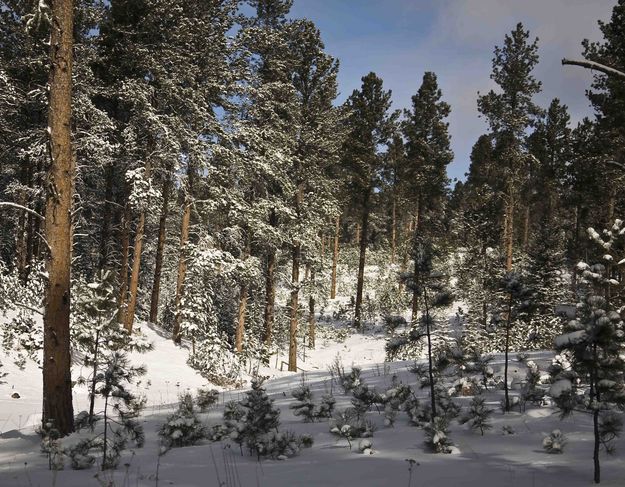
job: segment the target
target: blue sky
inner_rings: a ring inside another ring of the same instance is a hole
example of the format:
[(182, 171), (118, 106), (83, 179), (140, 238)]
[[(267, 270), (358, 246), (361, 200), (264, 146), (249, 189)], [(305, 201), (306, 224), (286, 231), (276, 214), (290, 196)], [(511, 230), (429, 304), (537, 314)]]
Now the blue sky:
[(295, 0), (291, 17), (312, 19), (320, 29), (328, 52), (338, 58), (341, 64), (339, 80), (341, 102), (360, 85), (361, 77), (371, 71), (376, 72), (393, 93), (394, 108), (410, 107), (410, 99), (419, 87), (424, 71), (433, 71), (437, 74), (444, 98), (453, 107), (449, 121), (455, 159), (448, 169), (449, 177), (463, 179), (468, 167), (470, 150), (477, 138), (487, 130), (485, 122), (479, 118), (476, 106), (477, 92), (486, 92), (495, 86), (489, 78), (494, 46), (502, 44), (504, 36), (520, 21), (531, 31), (532, 37), (539, 37), (540, 63), (534, 75), (543, 82), (543, 91), (535, 100), (545, 108), (555, 96), (569, 107), (574, 123), (592, 113), (584, 93), (591, 81), (591, 73), (581, 68), (560, 66), (561, 57), (580, 57), (582, 39), (601, 40), (597, 19), (609, 20), (614, 0)]

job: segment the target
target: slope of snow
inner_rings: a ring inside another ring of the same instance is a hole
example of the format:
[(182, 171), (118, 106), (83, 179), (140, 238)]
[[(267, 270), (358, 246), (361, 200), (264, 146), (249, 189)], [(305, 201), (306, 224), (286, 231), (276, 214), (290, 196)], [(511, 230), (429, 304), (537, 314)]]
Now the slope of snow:
[[(375, 487), (385, 485), (434, 486), (590, 486), (592, 482), (592, 425), (589, 417), (579, 414), (562, 422), (552, 407), (533, 408), (504, 415), (498, 410), (503, 391), (491, 391), (486, 394), (488, 406), (495, 410), (492, 429), (481, 436), (454, 421), (449, 431), (458, 451), (456, 455), (431, 454), (424, 451), (424, 431), (408, 424), (406, 414), (401, 412), (394, 428), (384, 427), (383, 416), (373, 409), (367, 417), (378, 426), (372, 440), (373, 455), (365, 455), (350, 451), (346, 441), (329, 434), (328, 422), (304, 423), (293, 415), (288, 406), (294, 401), (289, 392), (304, 382), (310, 386), (316, 402), (325, 391), (332, 391), (337, 399), (337, 409), (348, 407), (351, 399), (332, 380), (328, 368), (337, 357), (348, 372), (352, 364), (361, 366), (366, 383), (382, 392), (389, 387), (393, 375), (414, 387), (421, 398), (426, 399), (427, 391), (416, 389), (414, 376), (407, 369), (412, 364), (404, 362), (384, 363), (384, 334), (352, 334), (342, 343), (319, 341), (316, 351), (306, 350), (306, 358), (298, 363), (305, 372), (291, 373), (271, 367), (261, 368), (260, 373), (272, 377), (266, 384), (267, 391), (281, 410), (280, 429), (313, 435), (315, 444), (296, 457), (285, 461), (263, 460), (241, 454), (237, 446), (228, 442), (205, 442), (197, 446), (175, 449), (160, 457), (157, 432), (175, 406), (177, 395), (185, 389), (193, 391), (207, 383), (186, 364), (188, 350), (174, 345), (166, 335), (143, 324), (142, 330), (155, 345), (153, 352), (132, 355), (133, 362), (147, 365), (148, 373), (139, 388), (148, 398), (148, 406), (142, 418), (146, 434), (145, 448), (126, 451), (117, 471), (98, 472), (97, 467), (83, 471), (66, 470), (57, 472), (47, 471), (47, 458), (40, 453), (39, 439), (32, 430), (40, 418), (41, 372), (30, 362), (22, 372), (3, 356), (8, 383), (0, 386), (0, 486), (48, 486), (81, 487), (102, 485), (121, 486), (222, 486), (231, 487), (344, 486)], [(617, 454), (611, 457), (602, 454), (602, 486), (622, 486), (625, 475), (625, 440), (617, 442)], [(562, 455), (548, 455), (541, 447), (543, 438), (554, 429), (561, 429), (570, 441)], [(220, 423), (223, 404), (229, 400), (240, 400), (244, 390), (222, 391), (218, 407), (200, 416), (208, 426)], [(83, 386), (75, 388), (75, 410), (86, 409), (87, 393)], [(553, 353), (536, 351), (528, 356), (544, 370)], [(511, 380), (524, 377), (527, 367), (515, 361), (510, 366)], [(492, 366), (497, 374), (503, 367), (503, 357), (497, 356)], [(517, 434), (504, 436), (501, 428), (505, 425), (512, 427)], [(416, 461), (409, 485), (408, 458)], [(454, 399), (465, 408), (469, 404), (470, 396)], [(287, 358), (279, 356), (271, 359), (272, 367)], [(9, 397), (14, 392), (20, 392), (19, 400)], [(73, 372), (76, 378), (81, 370), (77, 368)]]

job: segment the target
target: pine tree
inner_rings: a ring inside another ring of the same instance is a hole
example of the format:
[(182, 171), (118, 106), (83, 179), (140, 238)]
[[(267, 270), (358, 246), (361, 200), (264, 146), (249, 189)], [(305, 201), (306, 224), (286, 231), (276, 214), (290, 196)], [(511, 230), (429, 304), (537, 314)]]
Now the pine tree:
[(362, 312), (365, 262), (369, 236), (368, 232), (370, 216), (376, 197), (375, 189), (379, 183), (380, 172), (383, 166), (383, 159), (379, 151), (380, 146), (386, 145), (389, 141), (397, 115), (396, 113), (389, 114), (391, 93), (383, 90), (383, 81), (372, 72), (362, 78), (362, 86), (360, 90), (355, 90), (346, 102), (346, 108), (349, 114), (346, 122), (348, 133), (343, 149), (343, 162), (347, 172), (349, 192), (353, 195), (360, 219), (359, 263), (358, 267), (357, 288), (354, 318), (354, 325), (359, 329), (362, 325)]
[(564, 417), (581, 410), (592, 415), (594, 436), (594, 482), (600, 483), (600, 449), (602, 445), (611, 452), (610, 439), (619, 434), (619, 426), (612, 419), (611, 411), (625, 407), (625, 362), (621, 355), (625, 340), (625, 324), (615, 305), (615, 291), (620, 285), (612, 276), (611, 270), (614, 262), (620, 257), (624, 224), (619, 219), (602, 236), (590, 227), (588, 234), (603, 254), (602, 262), (592, 265), (580, 261), (577, 268), (583, 280), (584, 292), (577, 306), (577, 317), (565, 326), (564, 333), (553, 341), (557, 352), (570, 352), (570, 368), (552, 367), (553, 384), (550, 393)]
[(521, 185), (524, 181), (527, 165), (533, 161), (528, 155), (526, 147), (526, 130), (533, 125), (540, 110), (531, 99), (540, 91), (541, 85), (531, 74), (538, 61), (538, 40), (529, 43), (529, 34), (520, 22), (511, 33), (505, 36), (503, 47), (495, 47), (491, 78), (500, 88), (500, 92), (492, 91), (478, 98), (478, 109), (488, 120), (494, 140), (495, 154), (502, 171), (504, 186), (500, 195), (504, 201), (504, 217), (503, 246), (506, 257), (506, 270), (510, 271), (513, 265), (514, 243), (514, 223)]

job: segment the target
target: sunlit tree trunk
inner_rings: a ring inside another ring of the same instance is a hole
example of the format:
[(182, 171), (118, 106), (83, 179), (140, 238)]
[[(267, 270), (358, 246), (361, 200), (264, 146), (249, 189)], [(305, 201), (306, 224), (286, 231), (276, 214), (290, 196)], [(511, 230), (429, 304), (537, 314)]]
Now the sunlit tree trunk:
[(48, 247), (47, 262), (48, 279), (46, 283), (44, 313), (43, 358), (43, 406), (42, 425), (52, 422), (62, 436), (74, 431), (72, 396), (70, 344), (70, 282), (71, 278), (72, 214), (73, 186), (75, 173), (71, 131), (72, 111), (73, 17), (73, 2), (69, 0), (55, 0), (52, 4), (52, 14), (50, 44), (49, 103), (48, 119), (50, 160), (47, 173), (45, 234)]
[(160, 287), (166, 238), (166, 231), (167, 221), (169, 214), (169, 201), (172, 182), (171, 177), (168, 174), (163, 184), (163, 198), (160, 218), (159, 223), (159, 232), (155, 262), (154, 276), (151, 297), (149, 321), (156, 324), (158, 318), (158, 310), (160, 295)]

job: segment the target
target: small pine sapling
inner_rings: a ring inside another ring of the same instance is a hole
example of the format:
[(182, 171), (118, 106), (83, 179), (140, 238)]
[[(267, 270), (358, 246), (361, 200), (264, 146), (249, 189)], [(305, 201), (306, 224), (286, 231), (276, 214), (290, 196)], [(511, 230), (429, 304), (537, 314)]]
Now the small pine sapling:
[(566, 438), (563, 433), (559, 429), (555, 429), (547, 436), (543, 438), (542, 445), (546, 452), (552, 454), (556, 454), (563, 453), (563, 449), (567, 442)]
[(161, 442), (166, 449), (188, 446), (196, 444), (207, 436), (207, 430), (198, 417), (194, 407), (194, 401), (190, 393), (185, 393), (180, 396), (178, 410), (168, 417), (166, 422), (161, 428), (158, 433), (161, 438)]
[(295, 416), (302, 417), (305, 422), (310, 422), (314, 421), (315, 417), (314, 405), (311, 392), (309, 387), (303, 385), (291, 391), (291, 395), (297, 400), (288, 407), (292, 409)]
[(332, 394), (329, 393), (322, 395), (321, 402), (316, 409), (314, 414), (315, 418), (320, 419), (328, 419), (332, 417), (335, 408), (336, 400)]
[(424, 426), (425, 436), (425, 444), (429, 451), (436, 453), (451, 453), (452, 449), (453, 443), (449, 437), (449, 433), (448, 429), (449, 423), (447, 419), (441, 416), (437, 416)]
[(412, 390), (409, 386), (405, 385), (398, 381), (397, 377), (393, 375), (391, 386), (382, 396), (381, 398), (384, 405), (384, 414), (385, 420), (384, 422), (386, 426), (394, 426), (395, 421), (398, 414), (404, 404), (413, 394)]
[(201, 412), (205, 412), (211, 407), (217, 403), (219, 399), (219, 391), (215, 389), (210, 389), (200, 388), (197, 392), (195, 401)]
[(479, 430), (483, 437), (485, 431), (491, 429), (490, 419), (493, 412), (493, 410), (486, 407), (484, 398), (477, 396), (472, 399), (469, 409), (459, 420), (459, 424), (468, 424), (472, 430)]
[(54, 420), (49, 420), (37, 430), (38, 434), (42, 437), (41, 446), (41, 451), (47, 455), (48, 461), (48, 466), (49, 470), (62, 470), (64, 467), (64, 460), (65, 454), (60, 442), (60, 433), (54, 424)]

